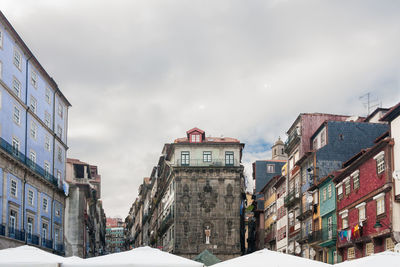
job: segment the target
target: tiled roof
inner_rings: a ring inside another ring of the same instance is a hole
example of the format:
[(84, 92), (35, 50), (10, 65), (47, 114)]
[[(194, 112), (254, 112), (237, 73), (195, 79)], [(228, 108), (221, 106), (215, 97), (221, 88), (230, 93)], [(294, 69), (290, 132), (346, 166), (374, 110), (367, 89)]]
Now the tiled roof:
[[(204, 141), (200, 143), (239, 143), (241, 142), (237, 139), (229, 137), (206, 137)], [(174, 143), (189, 143), (189, 139), (186, 137), (182, 138), (179, 138), (175, 139)]]

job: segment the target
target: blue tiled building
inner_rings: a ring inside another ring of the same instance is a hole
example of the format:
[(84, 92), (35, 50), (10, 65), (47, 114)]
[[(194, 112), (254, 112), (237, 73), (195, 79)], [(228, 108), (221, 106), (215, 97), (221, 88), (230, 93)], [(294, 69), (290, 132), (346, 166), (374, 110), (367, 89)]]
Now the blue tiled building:
[(59, 252), (63, 252), (63, 219), (65, 198), (64, 189), (67, 143), (67, 127), (69, 102), (61, 92), (56, 83), (45, 70), (3, 14), (0, 11), (0, 248), (16, 246), (27, 243), (42, 247)]

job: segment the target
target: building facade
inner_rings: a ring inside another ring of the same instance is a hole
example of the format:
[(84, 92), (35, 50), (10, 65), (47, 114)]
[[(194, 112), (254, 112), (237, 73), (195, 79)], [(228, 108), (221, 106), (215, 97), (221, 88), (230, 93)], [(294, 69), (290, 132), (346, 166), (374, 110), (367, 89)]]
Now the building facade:
[[(243, 167), (241, 163), (242, 150), (244, 145), (236, 139), (227, 137), (206, 137), (205, 132), (197, 128), (187, 131), (187, 137), (176, 139), (173, 143), (165, 144), (160, 158), (150, 177), (145, 190), (142, 184), (137, 201), (133, 204), (130, 227), (126, 231), (132, 238), (131, 243), (136, 246), (147, 245), (160, 248), (168, 252), (188, 258), (193, 258), (205, 250), (207, 250), (222, 260), (241, 255), (241, 241), (244, 237), (244, 231), (239, 231), (245, 224), (241, 220), (243, 208), (244, 182)], [(150, 203), (144, 208), (146, 202)]]
[(0, 200), (0, 248), (15, 247), (26, 243), (34, 245), (62, 254), (64, 253), (64, 225), (65, 195), (63, 189), (65, 181), (65, 165), (67, 146), (68, 109), (70, 104), (60, 90), (55, 82), (45, 70), (3, 14), (0, 11), (0, 184), (1, 195)]
[(106, 218), (106, 233), (105, 237), (106, 249), (107, 253), (112, 253), (121, 252), (126, 250), (125, 234), (125, 230), (126, 226), (125, 223), (121, 218), (117, 217), (115, 218)]
[(66, 180), (69, 185), (69, 196), (66, 200), (66, 204), (65, 231), (66, 235), (65, 240), (65, 252), (66, 256), (77, 256), (83, 258), (93, 257), (104, 254), (106, 249), (105, 239), (106, 231), (106, 219), (100, 198), (101, 198), (101, 177), (98, 173), (97, 166), (90, 165), (77, 159), (73, 159), (67, 158), (67, 175)]

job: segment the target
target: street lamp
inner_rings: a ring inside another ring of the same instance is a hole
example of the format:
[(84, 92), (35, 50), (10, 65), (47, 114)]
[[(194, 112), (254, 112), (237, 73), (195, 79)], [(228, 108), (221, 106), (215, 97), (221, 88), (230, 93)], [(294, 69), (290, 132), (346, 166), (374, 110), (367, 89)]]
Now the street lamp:
[(378, 229), (382, 227), (383, 226), (385, 226), (389, 228), (391, 227), (389, 226), (388, 225), (384, 223), (379, 220), (376, 220), (376, 222), (374, 226), (372, 226), (376, 229)]

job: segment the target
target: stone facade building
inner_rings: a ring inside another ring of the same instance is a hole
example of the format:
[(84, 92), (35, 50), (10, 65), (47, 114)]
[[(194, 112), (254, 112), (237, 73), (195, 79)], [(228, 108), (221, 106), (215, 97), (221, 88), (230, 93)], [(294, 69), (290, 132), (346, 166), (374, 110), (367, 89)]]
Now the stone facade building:
[[(143, 240), (148, 240), (152, 246), (161, 248), (165, 251), (188, 258), (194, 258), (206, 249), (220, 259), (225, 260), (241, 255), (241, 207), (243, 207), (244, 183), (243, 167), (241, 163), (243, 144), (236, 139), (225, 137), (206, 137), (205, 132), (197, 128), (188, 131), (186, 137), (176, 139), (173, 143), (165, 144), (160, 159), (147, 184), (146, 191), (142, 188), (138, 198), (127, 219), (130, 229), (125, 230), (133, 237), (131, 243), (137, 246), (143, 245)], [(141, 230), (148, 221), (150, 222), (146, 231)], [(147, 200), (145, 192), (150, 192), (150, 199)], [(149, 204), (142, 209), (146, 200)], [(137, 242), (137, 238), (142, 238), (142, 242)], [(142, 236), (149, 235), (148, 239)]]
[(66, 256), (77, 256), (83, 258), (91, 257), (101, 255), (105, 252), (106, 219), (100, 198), (101, 196), (101, 177), (98, 173), (97, 166), (90, 165), (77, 159), (67, 159), (67, 181), (69, 185), (69, 196), (66, 201), (66, 215), (65, 224), (66, 228), (65, 249)]

